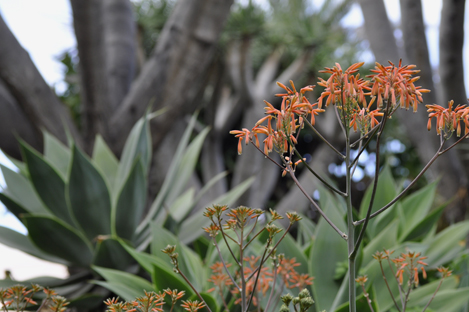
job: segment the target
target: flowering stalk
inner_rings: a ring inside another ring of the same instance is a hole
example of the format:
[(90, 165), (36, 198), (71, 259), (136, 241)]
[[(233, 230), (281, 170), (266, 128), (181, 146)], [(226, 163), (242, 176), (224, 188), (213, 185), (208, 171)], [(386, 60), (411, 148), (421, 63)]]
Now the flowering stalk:
[[(469, 136), (469, 108), (464, 105), (459, 105), (453, 108), (453, 101), (449, 102), (448, 109), (437, 105), (426, 105), (429, 115), (428, 130), (431, 129), (433, 119), (435, 119), (437, 133), (440, 137), (440, 147), (435, 155), (411, 183), (388, 204), (372, 213), (379, 178), (380, 154), (380, 146), (382, 135), (388, 119), (400, 108), (417, 110), (418, 104), (423, 102), (422, 94), (430, 91), (414, 84), (420, 77), (413, 76), (419, 72), (414, 65), (404, 65), (400, 62), (396, 65), (390, 62), (389, 67), (376, 63), (375, 69), (371, 70), (372, 74), (362, 79), (357, 72), (364, 63), (355, 63), (344, 71), (339, 64), (319, 72), (328, 74), (327, 80), (319, 78), (318, 85), (325, 88), (316, 103), (310, 103), (304, 93), (314, 90), (314, 86), (308, 86), (298, 91), (290, 80), (291, 88), (279, 83), (284, 92), (276, 95), (282, 98), (281, 106), (277, 108), (265, 101), (265, 116), (258, 121), (251, 130), (245, 128), (231, 131), (238, 140), (238, 153), (242, 154), (242, 145), (251, 143), (267, 158), (281, 168), (283, 177), (288, 173), (297, 186), (325, 220), (343, 239), (347, 240), (349, 267), (349, 291), (350, 311), (355, 312), (355, 261), (358, 250), (364, 238), (369, 220), (383, 212), (394, 204), (424, 173), (437, 158), (460, 142), (464, 138)], [(334, 187), (318, 175), (306, 162), (296, 147), (300, 132), (306, 123), (346, 164), (346, 190), (342, 191)], [(295, 174), (296, 165), (303, 163), (310, 172), (330, 189), (345, 198), (347, 215), (347, 233), (342, 232), (328, 217), (299, 182)], [(372, 139), (376, 139), (376, 160), (375, 177), (365, 219), (353, 221), (351, 185), (352, 177), (360, 156), (368, 146)], [(332, 104), (337, 118), (345, 137), (345, 156), (324, 138), (315, 128), (316, 117)], [(463, 124), (465, 128), (465, 136), (449, 147), (443, 150), (443, 145), (452, 135), (455, 130), (459, 138)], [(360, 133), (360, 139), (351, 144), (350, 137), (352, 130)], [(272, 152), (277, 152), (282, 160), (280, 164), (268, 155)], [(358, 152), (353, 160), (351, 156), (351, 148), (359, 144)], [(363, 224), (355, 242), (354, 227)], [(260, 147), (259, 135), (264, 135), (263, 148)], [(293, 162), (293, 156), (298, 157), (299, 161)], [(408, 296), (410, 292), (405, 294), (402, 290), (401, 296)], [(403, 308), (406, 300), (401, 298)]]

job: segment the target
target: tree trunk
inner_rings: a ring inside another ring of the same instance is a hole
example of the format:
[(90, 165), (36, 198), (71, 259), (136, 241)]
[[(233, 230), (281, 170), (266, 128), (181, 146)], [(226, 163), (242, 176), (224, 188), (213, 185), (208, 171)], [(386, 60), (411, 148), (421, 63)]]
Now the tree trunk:
[(137, 67), (137, 54), (136, 24), (133, 17), (132, 3), (128, 0), (103, 0), (104, 20), (104, 33), (106, 54), (107, 66), (107, 73), (110, 98), (110, 102), (112, 110), (118, 107), (130, 89), (131, 84), (135, 76)]
[(383, 0), (357, 0), (361, 7), (363, 13), (365, 24), (365, 30), (371, 49), (375, 56), (375, 60), (380, 63), (386, 65), (388, 61), (397, 62), (399, 58), (398, 48), (396, 44), (393, 29), (388, 18), (385, 6)]
[(111, 110), (111, 104), (107, 77), (106, 58), (106, 53), (104, 35), (103, 0), (71, 0), (71, 4), (73, 12), (74, 29), (77, 41), (79, 56), (79, 69), (81, 81), (82, 111), (82, 130), (84, 139), (87, 144), (87, 149), (90, 150), (94, 141), (95, 136), (99, 133), (107, 140), (109, 136), (108, 131), (108, 121)]
[(123, 140), (128, 134), (132, 126), (143, 114), (150, 104), (154, 110), (164, 107), (169, 108), (162, 116), (157, 118), (152, 123), (153, 143), (155, 148), (159, 144), (175, 120), (182, 115), (196, 110), (193, 103), (203, 81), (202, 77), (206, 71), (212, 57), (225, 20), (227, 19), (233, 0), (184, 0), (178, 1), (160, 36), (153, 55), (148, 61), (119, 108), (113, 115), (110, 122), (110, 128), (114, 130), (112, 138), (112, 146), (115, 151), (121, 151)]

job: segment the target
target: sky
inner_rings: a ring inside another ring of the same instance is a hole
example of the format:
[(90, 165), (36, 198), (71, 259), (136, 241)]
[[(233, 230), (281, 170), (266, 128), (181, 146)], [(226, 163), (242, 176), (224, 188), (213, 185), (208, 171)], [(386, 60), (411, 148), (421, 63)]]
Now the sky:
[[(63, 89), (63, 69), (57, 57), (64, 52), (75, 48), (76, 42), (74, 36), (70, 5), (68, 0), (0, 0), (0, 13), (22, 46), (29, 52), (32, 59), (47, 82), (59, 91)], [(30, 259), (26, 258), (20, 253), (15, 253), (0, 244), (0, 255), (9, 254), (10, 257), (0, 257), (0, 280), (5, 268), (18, 267), (17, 272), (13, 271), (13, 276), (17, 275), (17, 279), (30, 277), (39, 272), (46, 272), (55, 276), (62, 277), (65, 273), (63, 267), (44, 265), (43, 271), (39, 268), (40, 264), (36, 264)], [(424, 19), (427, 27), (427, 37), (432, 65), (437, 66), (438, 60), (438, 30), (442, 0), (423, 0)], [(465, 31), (466, 37), (464, 49), (465, 61), (465, 81), (469, 95), (469, 5), (466, 5), (466, 16)], [(9, 227), (26, 234), (26, 229), (10, 214), (6, 214), (6, 209), (0, 205), (0, 225)], [(359, 5), (354, 5), (351, 11), (343, 22), (345, 25), (357, 27), (364, 23)], [(399, 23), (399, 0), (385, 0), (387, 11), (391, 21), (395, 24)], [(0, 163), (10, 165), (4, 156), (0, 152)], [(0, 172), (0, 188), (4, 187), (3, 177)], [(261, 2), (267, 0), (257, 0)], [(366, 54), (370, 57), (370, 53)]]

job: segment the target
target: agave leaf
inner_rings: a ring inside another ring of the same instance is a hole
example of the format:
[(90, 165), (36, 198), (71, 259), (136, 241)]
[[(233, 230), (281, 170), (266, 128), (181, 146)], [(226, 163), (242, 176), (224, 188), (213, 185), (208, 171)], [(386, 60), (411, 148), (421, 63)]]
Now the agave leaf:
[(18, 173), (0, 164), (1, 169), (7, 186), (5, 193), (13, 200), (18, 204), (29, 212), (34, 214), (51, 215), (51, 212), (43, 205), (41, 201), (38, 197), (33, 187), (29, 181), (25, 177)]
[(90, 265), (92, 261), (92, 248), (80, 232), (79, 232), (62, 221), (54, 217), (38, 216), (27, 215), (23, 217), (24, 222), (29, 233), (29, 237), (36, 246), (45, 252), (57, 257), (61, 258), (69, 262), (77, 265), (86, 267)]
[(147, 186), (145, 174), (143, 165), (139, 158), (137, 158), (121, 190), (116, 203), (113, 214), (114, 221), (112, 223), (115, 227), (115, 232), (120, 237), (130, 240), (134, 238), (136, 228), (141, 220), (145, 209), (146, 196)]
[[(465, 288), (453, 289), (449, 289), (439, 290), (435, 297), (429, 306), (429, 310), (437, 312), (460, 312), (463, 307), (467, 304), (469, 296), (469, 287), (463, 287)], [(428, 300), (421, 300), (419, 306), (424, 306)]]
[(98, 294), (88, 293), (86, 294), (70, 300), (70, 308), (74, 308), (80, 311), (86, 311), (98, 308), (103, 302), (105, 298), (105, 296)]
[(56, 216), (73, 227), (75, 224), (68, 207), (65, 196), (65, 182), (57, 171), (38, 153), (28, 146), (22, 141), (20, 141), (22, 154), (27, 166), (31, 181), (39, 196), (48, 209)]
[(179, 258), (179, 265), (180, 269), (194, 285), (196, 288), (201, 289), (201, 287), (205, 282), (205, 275), (204, 270), (200, 269), (204, 266), (199, 256), (192, 250), (183, 244), (182, 245), (176, 236), (175, 236), (169, 231), (161, 227), (153, 226), (152, 229), (153, 235), (153, 239), (151, 247), (151, 251), (154, 256), (166, 259), (170, 263), (170, 258), (161, 252), (167, 245), (177, 245), (177, 251), (180, 255)]
[[(316, 306), (320, 311), (324, 309), (329, 311), (341, 286), (331, 278), (335, 274), (337, 263), (343, 262), (348, 259), (347, 250), (347, 242), (338, 235), (322, 217), (317, 224), (315, 237), (317, 238), (312, 246), (309, 264), (309, 268), (310, 276), (314, 276), (315, 281), (312, 287), (314, 297), (316, 301)], [(343, 218), (343, 210), (339, 207), (337, 202), (333, 196), (325, 190), (320, 190), (320, 205), (331, 221), (341, 229), (345, 229), (346, 225)], [(321, 263), (321, 265), (313, 265), (317, 263)]]
[(154, 287), (157, 291), (162, 291), (168, 288), (172, 289), (176, 289), (179, 291), (185, 291), (186, 296), (191, 296), (195, 294), (194, 292), (180, 276), (180, 275), (176, 274), (172, 269), (168, 269), (167, 267), (158, 265), (159, 264), (154, 264), (153, 269), (152, 279)]
[(400, 239), (402, 242), (406, 241), (410, 241), (419, 239), (423, 237), (432, 230), (440, 218), (443, 212), (447, 205), (444, 204), (430, 212), (427, 216), (412, 228), (406, 231), (402, 234), (402, 238)]
[(132, 262), (133, 257), (124, 249), (119, 241), (113, 238), (107, 238), (102, 240), (98, 241), (95, 254), (94, 256), (93, 263), (96, 266), (115, 269), (125, 271)]
[(117, 159), (105, 142), (99, 133), (96, 137), (94, 146), (93, 151), (92, 160), (96, 167), (100, 169), (103, 174), (108, 185), (112, 188), (115, 184), (115, 181), (119, 165), (119, 163)]
[(169, 269), (172, 269), (172, 265), (165, 258), (165, 260), (161, 258), (144, 252), (140, 252), (129, 246), (121, 240), (122, 247), (139, 263), (139, 265), (149, 273), (152, 274), (153, 270), (153, 265), (164, 266), (165, 266)]
[(70, 202), (70, 206), (76, 221), (83, 230), (87, 238), (92, 240), (101, 235), (111, 234), (111, 225), (110, 221), (111, 215), (111, 204), (109, 192), (103, 177), (84, 154), (75, 145), (73, 148), (72, 162), (69, 179), (68, 192)]
[[(182, 224), (179, 231), (178, 236), (182, 243), (189, 244), (203, 233), (203, 229), (202, 228), (207, 226), (210, 224), (210, 220), (199, 213), (196, 213), (185, 220)], [(213, 201), (214, 204), (225, 205), (230, 205), (234, 203), (251, 185), (254, 181), (254, 177), (251, 177), (232, 189), (230, 191), (214, 200)]]
[[(389, 166), (386, 164), (379, 175), (376, 193), (373, 204), (372, 213), (384, 206), (394, 199), (397, 194), (396, 186)], [(392, 207), (374, 219), (370, 220), (366, 231), (369, 236), (372, 237), (376, 235), (378, 231), (386, 226), (394, 219), (394, 210)], [(364, 219), (368, 209), (371, 197), (373, 186), (372, 182), (367, 189), (361, 203), (359, 214), (360, 219)]]
[(92, 282), (106, 288), (110, 290), (127, 301), (132, 301), (136, 298), (144, 295), (144, 291), (156, 291), (152, 285), (146, 280), (133, 274), (117, 270), (110, 269), (94, 266), (92, 266), (93, 270), (103, 277), (107, 282), (97, 281)]
[(178, 178), (176, 174), (177, 174), (177, 169), (181, 161), (183, 154), (186, 149), (188, 143), (193, 129), (196, 121), (196, 115), (193, 115), (179, 143), (164, 181), (162, 186), (151, 206), (148, 214), (144, 221), (140, 224), (137, 230), (139, 234), (144, 231), (148, 227), (149, 223), (155, 219), (167, 196), (173, 186), (174, 181)]
[(14, 158), (10, 156), (5, 153), (0, 149), (0, 151), (14, 166), (18, 168), (20, 173), (24, 176), (27, 177), (28, 175), (27, 169), (25, 164), (21, 161)]
[(115, 190), (120, 190), (125, 182), (137, 158), (141, 158), (145, 174), (148, 170), (151, 158), (151, 138), (148, 121), (145, 115), (134, 125), (126, 141), (122, 154), (116, 178)]
[[(434, 293), (440, 282), (440, 280), (436, 280), (427, 284), (420, 286), (412, 291), (409, 296), (409, 301), (407, 306), (410, 308), (417, 306), (425, 306), (428, 302)], [(457, 277), (453, 276), (444, 279), (439, 291), (448, 290), (455, 290), (458, 286), (459, 282)]]
[(175, 179), (165, 201), (167, 205), (171, 205), (178, 196), (182, 193), (188, 182), (194, 170), (198, 160), (203, 143), (209, 131), (209, 128), (205, 128), (202, 132), (197, 135), (187, 148), (176, 171), (176, 175), (177, 179)]
[(5, 227), (0, 227), (0, 243), (1, 243), (12, 248), (14, 248), (31, 255), (44, 260), (62, 264), (66, 265), (70, 265), (70, 262), (65, 261), (63, 258), (54, 256), (44, 252), (33, 244), (27, 236)]
[(435, 268), (452, 260), (457, 254), (463, 250), (465, 246), (464, 241), (465, 238), (469, 232), (469, 221), (463, 221), (450, 226), (439, 233), (429, 242), (429, 247), (424, 254), (429, 258), (426, 260), (430, 268)]
[(363, 252), (364, 253), (363, 266), (367, 266), (371, 261), (375, 261), (372, 256), (378, 251), (383, 251), (383, 249), (389, 249), (393, 247), (397, 244), (397, 235), (399, 222), (398, 220), (394, 220), (375, 237), (373, 237), (369, 243), (364, 247)]
[(67, 147), (47, 131), (43, 131), (44, 141), (44, 158), (58, 170), (64, 180), (68, 177), (68, 170), (70, 165), (71, 153), (68, 147)]
[(416, 225), (420, 223), (427, 215), (432, 205), (434, 198), (438, 181), (435, 181), (414, 193), (404, 198), (401, 203), (402, 207), (403, 218), (401, 219), (400, 228), (400, 237), (404, 237), (408, 235)]
[(22, 214), (24, 214), (28, 213), (28, 211), (4, 193), (0, 193), (0, 201), (5, 205), (8, 210), (12, 213), (19, 219)]
[(194, 194), (195, 192), (193, 188), (188, 189), (185, 193), (178, 197), (168, 209), (171, 216), (178, 223), (183, 220), (190, 211), (194, 204)]

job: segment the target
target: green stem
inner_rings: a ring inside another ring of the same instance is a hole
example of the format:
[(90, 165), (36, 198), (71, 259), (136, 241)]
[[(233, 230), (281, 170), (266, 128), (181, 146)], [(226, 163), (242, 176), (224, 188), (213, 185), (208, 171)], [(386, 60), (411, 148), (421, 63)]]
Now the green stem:
[(350, 139), (346, 131), (346, 156), (345, 160), (346, 164), (346, 191), (347, 195), (346, 199), (347, 211), (348, 239), (347, 239), (349, 272), (349, 312), (356, 312), (356, 297), (355, 276), (356, 274), (355, 269), (355, 265), (356, 255), (357, 254), (353, 253), (354, 249), (354, 232), (355, 228), (353, 225), (353, 216), (351, 192), (351, 178), (350, 157), (351, 159), (350, 150), (351, 152), (350, 143)]
[(180, 271), (179, 267), (176, 267), (176, 268), (178, 272), (181, 276), (192, 289), (203, 303), (205, 304), (205, 306), (209, 312), (212, 312), (208, 305), (200, 294), (195, 288), (192, 284), (182, 272)]
[(444, 278), (443, 277), (440, 281), (439, 285), (438, 286), (433, 294), (431, 298), (427, 304), (422, 311), (422, 312), (426, 312), (425, 311), (431, 303), (434, 298), (439, 290), (443, 282)]
[(216, 240), (214, 236), (213, 238), (214, 244), (216, 248), (219, 255), (220, 260), (221, 260), (224, 267), (234, 286), (240, 291), (241, 291), (241, 289), (237, 284), (234, 278), (233, 278), (226, 265), (220, 250)]

